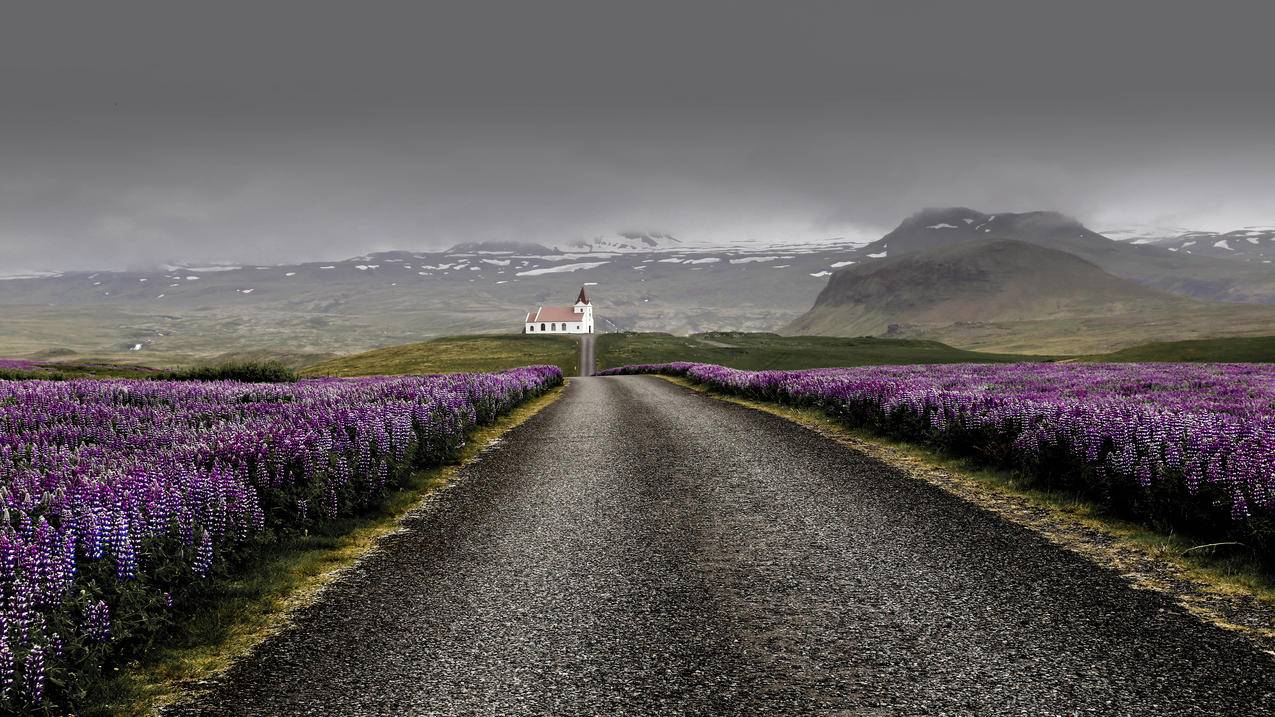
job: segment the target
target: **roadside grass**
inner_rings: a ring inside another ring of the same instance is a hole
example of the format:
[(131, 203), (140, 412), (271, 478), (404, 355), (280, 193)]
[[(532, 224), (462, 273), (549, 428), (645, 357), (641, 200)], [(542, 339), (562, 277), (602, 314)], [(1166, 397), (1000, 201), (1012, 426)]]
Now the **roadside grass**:
[(380, 538), (397, 530), (401, 519), (431, 493), (451, 483), (462, 466), (470, 462), (506, 432), (530, 419), (560, 397), (564, 388), (558, 387), (471, 434), (455, 464), (415, 472), (403, 487), (360, 516), (334, 522), (322, 531), (308, 534), (275, 546), (244, 566), (238, 578), (225, 583), (224, 592), (190, 616), (178, 633), (169, 635), (165, 646), (127, 665), (106, 682), (96, 696), (97, 708), (80, 713), (86, 715), (118, 715), (138, 717), (154, 713), (224, 670), (271, 635), (287, 625), (289, 615), (311, 603), (326, 584), (372, 549)]
[(679, 336), (663, 333), (643, 333), (626, 332), (601, 334), (596, 343), (598, 370), (626, 365), (683, 361), (717, 364), (743, 370), (799, 369), (872, 365), (956, 363), (963, 362), (994, 363), (1053, 360), (1048, 356), (984, 353), (959, 349), (936, 341), (869, 337), (783, 336), (771, 333), (733, 332), (714, 332)]
[(519, 334), (445, 337), (428, 341), (384, 348), (330, 359), (301, 369), (302, 376), (349, 376), (446, 373), (479, 371), (486, 372), (537, 364), (557, 365), (566, 376), (578, 375), (579, 343), (575, 338), (563, 336), (531, 336)]
[[(1013, 472), (982, 467), (970, 459), (951, 456), (919, 444), (886, 438), (867, 430), (848, 427), (817, 409), (792, 407), (726, 395), (682, 378), (656, 374), (659, 378), (718, 399), (778, 416), (809, 428), (844, 445), (866, 453), (1011, 520), (1043, 531), (1053, 540), (1091, 556), (1099, 557), (1111, 567), (1128, 571), (1130, 561), (1113, 554), (1120, 548), (1171, 566), (1172, 572), (1214, 594), (1251, 597), (1275, 609), (1275, 576), (1257, 559), (1236, 546), (1209, 545), (1211, 541), (1182, 533), (1163, 531), (1117, 517), (1076, 493), (1038, 489)], [(1113, 548), (1078, 540), (1068, 524), (1081, 526), (1115, 539), (1120, 545)], [(1191, 610), (1228, 629), (1250, 630), (1230, 623), (1189, 596), (1180, 596)], [(1046, 513), (1046, 521), (1032, 520), (1016, 507), (1026, 505)], [(1146, 575), (1142, 586), (1172, 592), (1171, 588)], [(1251, 631), (1268, 639), (1275, 638), (1275, 624)]]

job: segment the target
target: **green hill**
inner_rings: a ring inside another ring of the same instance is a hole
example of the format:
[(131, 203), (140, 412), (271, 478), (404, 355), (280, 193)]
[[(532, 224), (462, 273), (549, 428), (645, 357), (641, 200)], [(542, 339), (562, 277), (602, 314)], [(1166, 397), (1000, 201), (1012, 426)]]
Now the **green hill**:
[(498, 370), (536, 364), (558, 365), (568, 377), (578, 374), (579, 342), (574, 338), (562, 336), (532, 336), (509, 334), (446, 337), (433, 340), (390, 347), (334, 358), (303, 368), (302, 375), (352, 376), (389, 374), (424, 374)]
[(1275, 362), (1275, 335), (1254, 337), (1237, 337), (1149, 343), (1128, 348), (1111, 353), (1086, 357), (1086, 360), (1126, 362), (1215, 362), (1268, 363)]
[(711, 363), (747, 370), (821, 368), (868, 365), (1032, 361), (1045, 359), (1039, 356), (982, 353), (958, 349), (935, 341), (875, 338), (871, 337), (783, 336), (771, 333), (717, 332), (678, 336), (662, 333), (625, 333), (602, 334), (598, 337), (595, 351), (599, 369), (632, 364), (684, 361)]

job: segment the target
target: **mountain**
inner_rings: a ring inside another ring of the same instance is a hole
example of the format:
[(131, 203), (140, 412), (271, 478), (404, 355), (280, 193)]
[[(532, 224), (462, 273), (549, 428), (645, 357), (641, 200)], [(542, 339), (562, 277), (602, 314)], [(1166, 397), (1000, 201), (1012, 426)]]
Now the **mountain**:
[(813, 310), (792, 325), (798, 332), (831, 335), (881, 335), (895, 325), (939, 326), (964, 321), (1019, 321), (1121, 313), (1152, 304), (1182, 304), (1187, 300), (1142, 287), (1104, 272), (1099, 267), (1071, 254), (1018, 241), (986, 239), (912, 252), (836, 271), (816, 300)]
[(559, 247), (562, 251), (575, 252), (641, 252), (657, 250), (686, 248), (685, 244), (679, 239), (671, 234), (659, 232), (635, 231), (622, 231), (612, 235), (599, 236), (589, 240), (579, 240), (567, 243)]
[(892, 257), (933, 248), (988, 239), (1011, 239), (1066, 252), (1085, 259), (1110, 273), (1145, 286), (1200, 299), (1254, 303), (1275, 303), (1275, 265), (1241, 265), (1212, 256), (1205, 256), (1153, 244), (1113, 240), (1060, 213), (1040, 211), (1035, 212), (988, 214), (962, 207), (926, 209), (906, 219), (892, 231), (859, 251), (860, 255), (872, 258)]
[(1242, 229), (1226, 232), (1198, 231), (1178, 231), (1154, 230), (1141, 232), (1127, 236), (1127, 240), (1137, 244), (1144, 244), (1163, 248), (1170, 251), (1197, 256), (1204, 256), (1252, 263), (1269, 264), (1275, 263), (1275, 227), (1246, 227)]
[[(570, 302), (582, 283), (590, 283), (599, 329), (685, 333), (711, 331), (775, 331), (808, 313), (835, 270), (866, 271), (910, 255), (993, 240), (1010, 240), (1069, 254), (1155, 294), (1135, 299), (1155, 308), (1132, 334), (1153, 339), (1251, 333), (1248, 322), (1256, 315), (1185, 297), (1262, 301), (1275, 295), (1273, 265), (1201, 256), (1162, 247), (1113, 241), (1058, 213), (1042, 212), (992, 215), (960, 208), (921, 211), (872, 245), (839, 240), (769, 244), (745, 238), (731, 245), (710, 245), (662, 232), (615, 232), (584, 242), (467, 242), (443, 251), (385, 251), (334, 261), (301, 261), (276, 265), (170, 265), (148, 271), (76, 272), (0, 280), (0, 358), (53, 350), (72, 351), (77, 357), (129, 358), (155, 364), (234, 352), (344, 353), (450, 335), (520, 330), (520, 318), (538, 305)], [(943, 331), (945, 340), (963, 347), (1013, 344), (1031, 350), (1077, 335), (1103, 351), (1127, 345), (1128, 323), (1100, 326), (1060, 290), (1052, 294), (1057, 316), (1026, 320), (997, 309), (994, 332), (984, 313), (957, 312)], [(880, 295), (877, 314), (827, 325), (833, 333), (883, 331), (899, 323), (897, 297)], [(1024, 285), (1006, 265), (991, 274), (1034, 306), (1032, 316), (1052, 316), (1031, 302)], [(896, 325), (895, 332), (938, 332), (928, 319), (912, 328)], [(936, 305), (929, 317), (941, 321), (944, 312), (968, 299)], [(903, 295), (943, 283), (926, 276)], [(1077, 295), (1096, 289), (1070, 274)], [(1182, 299), (1185, 303), (1168, 309), (1167, 299)]]
[(444, 335), (521, 330), (521, 317), (538, 305), (570, 302), (582, 283), (590, 283), (600, 329), (685, 333), (718, 330), (769, 331), (793, 321), (808, 309), (833, 269), (851, 263), (855, 245), (845, 242), (723, 246), (691, 244), (665, 234), (616, 233), (626, 250), (603, 251), (604, 241), (567, 252), (558, 247), (518, 242), (472, 242), (436, 252), (384, 251), (336, 261), (312, 261), (266, 266), (166, 266), (152, 271), (76, 272), (0, 280), (0, 358), (56, 349), (105, 358), (125, 357), (155, 363), (247, 351), (342, 353), (423, 340)]
[(987, 214), (963, 207), (947, 208), (927, 208), (909, 217), (880, 239), (864, 247), (864, 253), (894, 256), (967, 242), (996, 238), (1013, 239), (1065, 250), (1086, 246), (1098, 247), (1111, 240), (1088, 229), (1078, 221), (1059, 213), (1043, 211), (1020, 213)]
[[(1141, 286), (1112, 274), (1074, 254), (1021, 241), (1001, 239), (980, 239), (918, 249), (913, 242), (900, 254), (845, 268), (835, 272), (809, 312), (788, 327), (791, 333), (842, 336), (875, 335), (938, 339), (963, 348), (1006, 350), (1033, 353), (1082, 353), (1099, 347), (1122, 346), (1149, 339), (1165, 340), (1225, 333), (1237, 335), (1268, 332), (1275, 321), (1275, 307), (1200, 301)], [(1024, 225), (1040, 229), (1036, 236), (1059, 231), (1082, 237), (1055, 215), (1029, 217)], [(975, 232), (980, 223), (969, 222)]]

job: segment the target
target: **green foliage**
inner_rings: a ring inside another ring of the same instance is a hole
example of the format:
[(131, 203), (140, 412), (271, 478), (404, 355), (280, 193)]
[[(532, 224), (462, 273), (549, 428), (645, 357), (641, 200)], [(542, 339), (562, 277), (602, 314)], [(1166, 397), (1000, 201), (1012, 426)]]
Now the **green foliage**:
[(863, 337), (851, 338), (816, 336), (781, 336), (773, 333), (717, 332), (678, 336), (662, 333), (638, 333), (626, 332), (599, 335), (596, 348), (599, 370), (626, 365), (684, 361), (716, 364), (744, 370), (797, 369), (870, 365), (1042, 361), (1049, 357), (983, 353), (958, 349), (936, 341)]
[(8, 368), (0, 367), (0, 380), (51, 380), (58, 381), (82, 378), (146, 378), (154, 375), (154, 370), (141, 366), (122, 364), (77, 362), (73, 363), (53, 362), (41, 362), (33, 364), (31, 368)]
[(218, 381), (227, 380), (257, 383), (285, 383), (297, 381), (299, 377), (296, 371), (277, 361), (260, 362), (246, 361), (227, 363), (211, 366), (202, 366), (157, 373), (149, 377), (158, 380), (189, 381)]
[(0, 380), (64, 380), (68, 377), (61, 372), (55, 371), (49, 371), (41, 369), (27, 370), (0, 368)]
[(1131, 347), (1111, 353), (1086, 357), (1086, 360), (1121, 362), (1241, 362), (1266, 363), (1275, 362), (1275, 336), (1260, 336), (1256, 337), (1236, 337), (1150, 343)]
[(429, 341), (389, 347), (332, 359), (305, 368), (302, 372), (306, 376), (320, 375), (341, 376), (427, 374), (502, 370), (529, 365), (556, 365), (569, 377), (578, 373), (579, 343), (575, 338), (563, 336), (540, 336), (516, 334), (443, 337)]

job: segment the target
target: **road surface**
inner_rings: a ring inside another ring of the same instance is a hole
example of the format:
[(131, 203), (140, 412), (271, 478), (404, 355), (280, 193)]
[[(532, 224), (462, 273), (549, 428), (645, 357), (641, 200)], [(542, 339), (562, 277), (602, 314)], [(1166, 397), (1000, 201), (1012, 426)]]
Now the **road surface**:
[(584, 377), (592, 376), (594, 372), (595, 362), (594, 349), (595, 335), (591, 334), (584, 334), (580, 336), (580, 349), (579, 376)]
[(653, 377), (595, 377), (574, 380), (564, 396), (462, 471), (461, 481), (426, 502), (405, 525), (297, 617), (297, 622), (219, 680), (209, 694), (170, 712), (181, 715), (843, 714), (848, 715), (1270, 715), (1275, 706), (1275, 662), (1240, 637), (1203, 623), (1157, 593), (1132, 589), (1123, 579), (1014, 525), (780, 418), (702, 396)]

